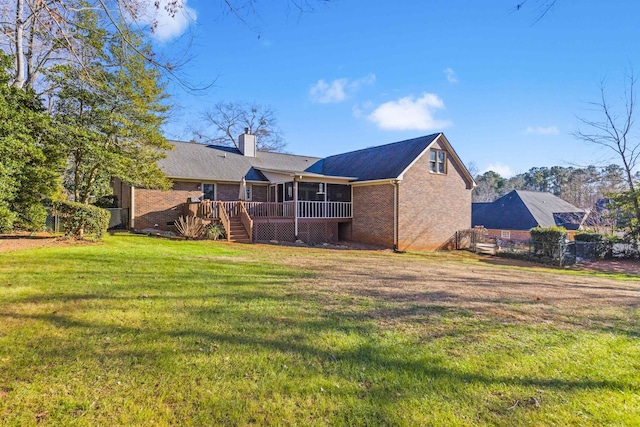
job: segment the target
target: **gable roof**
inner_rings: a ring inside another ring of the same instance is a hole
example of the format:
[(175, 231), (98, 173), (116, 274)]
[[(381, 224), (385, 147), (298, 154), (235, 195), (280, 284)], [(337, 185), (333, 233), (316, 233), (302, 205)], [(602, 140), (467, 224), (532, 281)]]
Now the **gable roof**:
[(256, 157), (243, 156), (237, 148), (202, 144), (193, 142), (170, 141), (176, 148), (172, 151), (166, 151), (166, 158), (159, 161), (158, 165), (170, 178), (237, 182), (242, 180), (270, 182), (264, 173), (277, 172), (288, 174), (300, 174), (310, 178), (332, 178), (355, 182), (360, 182), (402, 178), (405, 171), (409, 168), (437, 141), (448, 151), (450, 160), (455, 162), (468, 184), (468, 188), (472, 188), (475, 184), (472, 177), (442, 133), (437, 133), (421, 137), (373, 147), (327, 157), (323, 159), (315, 157), (258, 151)]
[(490, 229), (521, 230), (528, 230), (537, 226), (546, 227), (561, 226), (571, 230), (578, 229), (585, 212), (551, 193), (518, 190), (514, 190), (490, 203), (472, 203), (472, 226), (483, 226)]
[(406, 169), (440, 134), (439, 133), (403, 141), (372, 147), (327, 157), (320, 160), (306, 170), (306, 171), (333, 176), (350, 176), (357, 177), (356, 182), (398, 178)]
[(235, 148), (222, 146), (208, 145), (192, 142), (169, 141), (175, 148), (171, 151), (166, 152), (166, 158), (159, 160), (158, 165), (170, 178), (219, 181), (241, 181), (243, 177), (248, 181), (268, 181), (259, 169), (303, 171), (320, 159), (315, 157), (259, 151), (257, 157), (251, 157), (245, 156)]

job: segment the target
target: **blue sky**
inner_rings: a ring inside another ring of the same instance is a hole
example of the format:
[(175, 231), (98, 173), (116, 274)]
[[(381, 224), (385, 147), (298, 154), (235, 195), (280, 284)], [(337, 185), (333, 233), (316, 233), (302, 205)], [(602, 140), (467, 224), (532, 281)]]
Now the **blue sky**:
[(168, 138), (191, 139), (190, 127), (202, 127), (201, 113), (217, 101), (245, 101), (271, 105), (276, 111), (290, 153), (325, 156), (443, 131), (466, 165), (473, 162), (481, 173), (489, 168), (505, 175), (523, 172), (534, 166), (577, 165), (607, 162), (610, 154), (577, 141), (572, 135), (579, 125), (576, 116), (591, 117), (588, 101), (598, 101), (600, 82), (605, 79), (611, 102), (620, 102), (624, 72), (639, 63), (640, 2), (622, 1), (614, 2), (557, 0), (557, 5), (542, 19), (536, 22), (539, 3), (529, 0), (522, 11), (513, 12), (518, 0), (479, 2), (448, 0), (393, 2), (386, 1), (340, 0), (317, 6), (314, 12), (301, 14), (284, 0), (261, 6), (243, 22), (224, 12), (223, 4), (206, 0), (188, 0), (186, 6), (192, 20), (162, 20), (156, 36), (158, 47), (171, 57), (180, 53), (189, 41), (191, 60), (180, 71), (189, 82), (196, 84), (216, 81), (214, 86), (199, 94), (190, 93), (171, 82), (168, 87), (177, 108), (166, 128)]

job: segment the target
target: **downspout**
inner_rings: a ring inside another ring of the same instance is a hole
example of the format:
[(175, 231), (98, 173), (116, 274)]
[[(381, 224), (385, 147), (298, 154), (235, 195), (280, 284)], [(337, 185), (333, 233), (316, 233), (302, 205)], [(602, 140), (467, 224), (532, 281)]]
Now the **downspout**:
[(399, 180), (392, 180), (391, 183), (394, 187), (393, 218), (393, 234), (394, 232), (393, 241), (393, 248), (394, 252), (401, 252), (398, 248), (398, 206)]
[(130, 197), (130, 229), (134, 229), (135, 227), (135, 188), (132, 184), (131, 188)]

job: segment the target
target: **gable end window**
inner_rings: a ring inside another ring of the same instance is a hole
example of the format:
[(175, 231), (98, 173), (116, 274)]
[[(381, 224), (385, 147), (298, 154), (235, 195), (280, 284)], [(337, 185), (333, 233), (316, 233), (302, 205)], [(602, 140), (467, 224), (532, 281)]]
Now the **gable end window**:
[(442, 174), (446, 174), (446, 152), (442, 150), (434, 149), (430, 149), (430, 171), (433, 173)]

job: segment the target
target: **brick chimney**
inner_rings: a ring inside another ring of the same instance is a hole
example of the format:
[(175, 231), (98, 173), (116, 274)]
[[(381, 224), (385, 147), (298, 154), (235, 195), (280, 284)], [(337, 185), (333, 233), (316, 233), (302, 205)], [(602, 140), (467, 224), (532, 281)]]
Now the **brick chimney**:
[(256, 136), (250, 133), (250, 129), (245, 127), (244, 133), (239, 136), (239, 149), (241, 153), (245, 156), (250, 157), (256, 157)]

